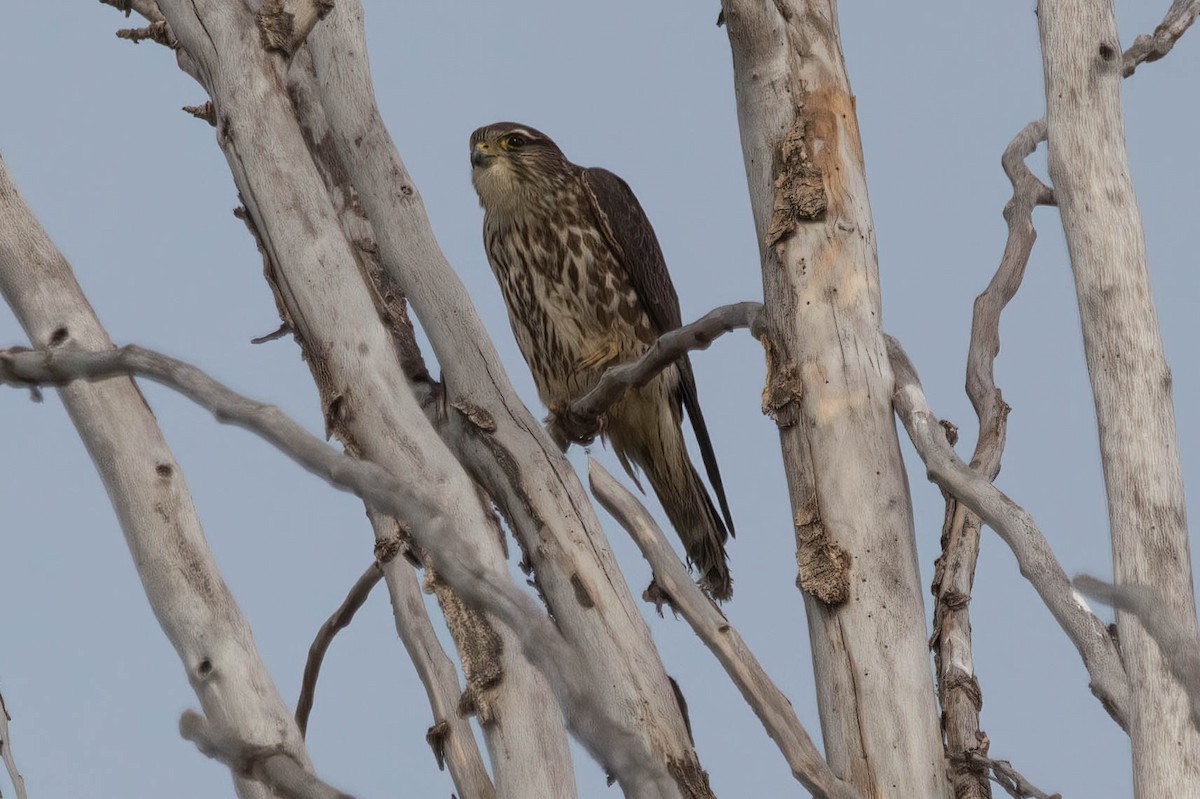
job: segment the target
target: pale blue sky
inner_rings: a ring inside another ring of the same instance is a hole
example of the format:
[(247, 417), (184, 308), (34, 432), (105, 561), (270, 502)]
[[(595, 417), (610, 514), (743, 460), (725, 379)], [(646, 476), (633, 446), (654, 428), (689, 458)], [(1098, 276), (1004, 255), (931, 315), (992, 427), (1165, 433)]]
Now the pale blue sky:
[[(470, 185), (466, 141), (474, 127), (500, 119), (522, 120), (551, 134), (575, 162), (612, 168), (633, 186), (658, 231), (688, 320), (719, 304), (762, 296), (737, 130), (727, 38), (715, 24), (719, 4), (658, 0), (395, 3), (366, 0), (368, 33), (380, 108), (422, 192), (443, 248), (470, 290), (522, 396), (541, 414), (480, 245), (481, 214)], [(231, 213), (237, 197), (210, 128), (177, 110), (205, 97), (161, 46), (116, 41), (121, 15), (94, 2), (7, 3), (0, 45), (0, 149), (25, 196), (66, 255), (113, 339), (155, 347), (197, 363), (238, 390), (279, 405), (317, 433), (321, 425), (316, 392), (291, 340), (253, 347), (247, 342), (279, 324), (253, 241)], [(178, 661), (149, 611), (103, 489), (55, 395), (34, 406), (23, 392), (0, 390), (0, 685), (12, 716), (13, 745), (33, 798), (231, 796), (229, 774), (176, 735), (178, 713), (197, 704)], [(1044, 108), (1033, 3), (846, 4), (840, 13), (847, 61), (858, 102), (880, 253), (886, 328), (906, 343), (937, 412), (961, 425), (964, 454), (974, 442), (974, 417), (961, 387), (971, 305), (997, 264), (1006, 231), (999, 213), (1010, 191), (997, 162), (1007, 140)], [(294, 701), (310, 637), (371, 558), (371, 537), (360, 503), (323, 485), (244, 432), (226, 428), (164, 389), (144, 388), (191, 485), (212, 548), (284, 697)], [(1104, 491), (1070, 274), (1056, 212), (1041, 208), (1035, 218), (1041, 234), (1021, 293), (1005, 315), (997, 377), (1013, 410), (1000, 486), (1039, 520), (1068, 573), (1110, 574)], [(1131, 795), (1127, 740), (1090, 695), (1081, 662), (995, 536), (986, 532), (973, 607), (976, 660), (991, 747), (1048, 792), (1098, 799)], [(764, 363), (758, 344), (734, 334), (694, 358), (700, 391), (740, 534), (730, 549), (738, 591), (727, 612), (814, 733), (818, 733), (802, 602), (795, 587), (788, 505), (774, 425), (758, 413)], [(1196, 302), (1200, 292), (1195, 243), (1200, 122), (1193, 94), (1200, 53), (1193, 31), (1163, 62), (1145, 66), (1125, 86), (1129, 157), (1145, 223), (1153, 283), (1171, 365), (1189, 498), (1200, 499)], [(310, 730), (310, 750), (323, 777), (360, 797), (446, 797), (453, 789), (423, 743), (431, 713), (378, 591), (326, 660)], [(760, 725), (686, 624), (647, 612), (664, 660), (689, 700), (700, 754), (719, 797), (804, 796)], [(924, 583), (937, 553), (942, 501), (906, 444)], [(1152, 29), (1169, 3), (1118, 2), (1122, 42)], [(649, 572), (621, 531), (605, 520), (624, 573), (639, 594)], [(618, 795), (578, 752), (580, 794), (588, 799)], [(0, 345), (26, 343), (7, 308), (0, 308)]]

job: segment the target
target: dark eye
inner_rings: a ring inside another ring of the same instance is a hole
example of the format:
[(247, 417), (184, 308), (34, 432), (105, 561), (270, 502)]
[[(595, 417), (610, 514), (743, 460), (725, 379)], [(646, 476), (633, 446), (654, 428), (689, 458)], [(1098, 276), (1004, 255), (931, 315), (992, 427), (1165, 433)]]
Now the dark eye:
[(510, 149), (516, 149), (521, 147), (528, 143), (528, 140), (524, 137), (520, 135), (510, 135), (507, 140), (507, 144)]

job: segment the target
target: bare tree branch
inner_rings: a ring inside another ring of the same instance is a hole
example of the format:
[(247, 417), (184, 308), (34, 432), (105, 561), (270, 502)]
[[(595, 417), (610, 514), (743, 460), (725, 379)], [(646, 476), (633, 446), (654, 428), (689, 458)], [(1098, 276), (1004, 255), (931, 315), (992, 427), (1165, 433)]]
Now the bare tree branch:
[(715, 339), (728, 332), (742, 328), (761, 329), (763, 324), (761, 302), (742, 302), (716, 308), (694, 322), (663, 334), (639, 359), (607, 369), (593, 389), (560, 412), (553, 414), (548, 424), (549, 433), (564, 450), (571, 442), (589, 444), (602, 427), (604, 414), (630, 389), (645, 386), (661, 372), (690, 351), (706, 349)]
[(317, 680), (324, 657), (335, 636), (351, 623), (357, 611), (366, 601), (375, 585), (382, 579), (383, 574), (377, 562), (372, 562), (351, 588), (343, 602), (319, 629), (309, 651), (303, 675), (295, 716), (302, 734), (306, 734), (308, 721), (313, 705)]
[(179, 726), (181, 736), (194, 743), (202, 753), (227, 765), (235, 775), (255, 780), (269, 786), (274, 795), (287, 799), (354, 799), (349, 795), (341, 792), (325, 783), (292, 758), (289, 753), (280, 747), (251, 746), (231, 738), (213, 725), (199, 713), (188, 709), (181, 715)]
[[(465, 532), (452, 524), (444, 509), (442, 492), (418, 479), (406, 483), (376, 464), (339, 453), (275, 408), (239, 395), (189, 364), (134, 345), (106, 351), (8, 349), (0, 351), (0, 383), (19, 385), (62, 385), (77, 379), (92, 380), (136, 374), (172, 388), (212, 412), (218, 421), (239, 426), (264, 438), (303, 467), (341, 489), (355, 494), (380, 512), (406, 521), (415, 541), (429, 554), (442, 577), (472, 605), (489, 612), (514, 631), (527, 658), (545, 675), (574, 734), (621, 783), (628, 796), (644, 799), (679, 796), (673, 779), (633, 733), (611, 715), (589, 668), (527, 593), (483, 567)], [(411, 474), (421, 474), (421, 469), (413, 466)]]
[[(376, 552), (390, 595), (396, 630), (426, 690), (433, 714), (433, 723), (427, 731), (426, 739), (440, 768), (448, 768), (460, 797), (464, 799), (495, 799), (497, 791), (485, 767), (469, 720), (457, 712), (462, 692), (456, 666), (442, 647), (428, 614), (415, 568), (406, 556), (397, 556), (404, 545), (399, 539), (396, 520), (370, 509), (368, 513), (374, 526), (390, 525), (393, 530), (389, 545), (377, 545)], [(376, 539), (382, 542), (385, 538), (377, 529)]]
[(1162, 21), (1152, 34), (1144, 34), (1137, 37), (1132, 46), (1124, 52), (1122, 62), (1122, 76), (1127, 77), (1132, 75), (1140, 64), (1158, 60), (1167, 55), (1200, 13), (1200, 0), (1174, 0)]
[(929, 407), (915, 369), (898, 341), (888, 335), (888, 354), (897, 380), (893, 400), (896, 411), (928, 471), (928, 477), (982, 518), (1005, 542), (1015, 555), (1022, 575), (1028, 579), (1080, 653), (1091, 679), (1091, 689), (1114, 719), (1125, 729), (1130, 711), (1130, 687), (1117, 649), (1104, 624), (1083, 604), (1077, 601), (1072, 587), (1045, 537), (1027, 512), (997, 489), (986, 477), (963, 463), (947, 440), (945, 431)]
[(815, 746), (793, 711), (791, 703), (769, 677), (739, 634), (719, 610), (694, 582), (659, 528), (642, 504), (595, 459), (589, 457), (589, 478), (594, 495), (630, 535), (652, 567), (655, 582), (665, 593), (673, 609), (679, 612), (720, 662), (779, 748), (797, 780), (818, 799), (862, 799), (853, 786), (838, 779)]
[(23, 778), (18, 769), (12, 751), (10, 733), (8, 723), (11, 719), (7, 711), (2, 693), (0, 695), (0, 756), (4, 760), (10, 780), (13, 785), (17, 795), (17, 799), (28, 799)]
[(1084, 594), (1116, 609), (1134, 614), (1157, 644), (1170, 671), (1186, 691), (1190, 702), (1192, 724), (1200, 731), (1200, 640), (1190, 619), (1185, 623), (1165, 605), (1157, 591), (1150, 586), (1130, 585), (1114, 585), (1090, 576), (1084, 575), (1076, 578), (1074, 584)]
[[(934, 650), (943, 728), (952, 769), (951, 778), (957, 799), (985, 799), (991, 795), (987, 772), (968, 754), (987, 755), (989, 742), (978, 721), (983, 697), (973, 666), (969, 605), (979, 548), (981, 519), (946, 492), (946, 513), (941, 542), (943, 551), (936, 564), (932, 588), (935, 600), (931, 646)], [(1044, 121), (1028, 124), (1006, 148), (1000, 162), (1014, 189), (1003, 214), (1009, 228), (1006, 246), (998, 268), (987, 288), (976, 298), (968, 353), (966, 389), (978, 417), (978, 436), (970, 466), (993, 481), (998, 473), (1005, 443), (1008, 408), (994, 380), (994, 362), (1000, 348), (999, 326), (1001, 314), (1020, 286), (1036, 236), (1031, 214), (1037, 205), (1052, 202), (1052, 192), (1031, 172), (1024, 160), (1047, 135)]]
[(1062, 799), (1060, 794), (1048, 795), (1033, 785), (1014, 769), (1009, 761), (1001, 760), (995, 760), (973, 753), (967, 753), (963, 758), (970, 761), (970, 766), (985, 773), (1015, 799)]

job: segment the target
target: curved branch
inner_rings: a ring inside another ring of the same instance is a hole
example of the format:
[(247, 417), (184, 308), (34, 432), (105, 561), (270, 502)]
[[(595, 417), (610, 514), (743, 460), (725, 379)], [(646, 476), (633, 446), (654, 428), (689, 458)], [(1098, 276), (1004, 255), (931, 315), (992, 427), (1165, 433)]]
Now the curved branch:
[(1077, 601), (1071, 584), (1043, 534), (1028, 513), (1004, 494), (984, 476), (963, 463), (947, 440), (945, 431), (929, 407), (915, 369), (899, 342), (891, 336), (886, 336), (889, 358), (897, 381), (892, 403), (928, 471), (928, 477), (978, 515), (1004, 540), (1016, 557), (1022, 575), (1028, 579), (1080, 653), (1091, 679), (1091, 689), (1114, 719), (1124, 728), (1130, 716), (1130, 686), (1117, 649), (1104, 624), (1084, 605)]
[(1157, 644), (1170, 671), (1187, 693), (1191, 709), (1192, 724), (1200, 731), (1200, 642), (1195, 633), (1195, 626), (1166, 611), (1167, 606), (1153, 587), (1138, 585), (1114, 585), (1090, 576), (1083, 575), (1076, 578), (1074, 584), (1084, 594), (1116, 609), (1134, 614)]
[[(938, 558), (931, 589), (935, 597), (931, 647), (934, 651), (943, 727), (956, 795), (963, 799), (974, 799), (989, 796), (987, 771), (979, 764), (987, 756), (988, 738), (980, 732), (981, 689), (974, 673), (969, 608), (979, 550), (981, 520), (947, 493), (946, 512), (941, 540), (942, 555)], [(971, 467), (993, 481), (997, 477), (1005, 444), (1007, 415), (1010, 410), (994, 380), (994, 363), (1000, 348), (1000, 315), (1020, 287), (1036, 236), (1031, 214), (1036, 206), (1053, 202), (1053, 193), (1031, 172), (1025, 160), (1047, 136), (1044, 120), (1028, 124), (1007, 146), (1000, 161), (1014, 191), (1003, 212), (1009, 231), (1000, 264), (988, 286), (975, 300), (967, 365), (966, 390), (978, 417), (978, 433)]]
[(652, 568), (655, 582), (665, 593), (673, 609), (679, 612), (720, 662), (779, 748), (797, 780), (817, 799), (860, 799), (860, 794), (853, 786), (838, 779), (813, 743), (794, 712), (790, 702), (769, 677), (736, 630), (692, 579), (661, 531), (642, 504), (597, 461), (590, 457), (588, 471), (593, 494), (630, 535)]
[(202, 753), (227, 765), (235, 775), (253, 779), (269, 786), (273, 794), (284, 799), (354, 799), (349, 795), (341, 792), (321, 780), (305, 768), (281, 747), (254, 747), (227, 737), (203, 716), (195, 711), (187, 710), (180, 717), (179, 728), (181, 736), (194, 743)]
[(295, 713), (296, 720), (302, 734), (306, 735), (308, 721), (314, 701), (316, 684), (325, 654), (338, 632), (350, 624), (359, 608), (365, 603), (375, 585), (382, 579), (383, 574), (378, 563), (373, 561), (351, 588), (343, 602), (320, 628), (310, 648), (303, 674), (301, 688)]
[(1127, 77), (1132, 75), (1140, 64), (1158, 60), (1167, 55), (1200, 13), (1200, 0), (1175, 0), (1162, 21), (1152, 34), (1144, 34), (1137, 37), (1132, 45), (1123, 55), (1122, 76)]
[(764, 323), (762, 303), (749, 301), (717, 307), (694, 322), (663, 334), (639, 359), (607, 369), (591, 392), (571, 403), (568, 408), (552, 416), (548, 423), (549, 433), (564, 451), (571, 442), (589, 444), (601, 429), (603, 415), (630, 389), (645, 386), (664, 370), (691, 351), (706, 349), (715, 339), (732, 330), (748, 328), (757, 336)]
[(471, 605), (494, 615), (514, 632), (527, 659), (545, 675), (574, 734), (617, 779), (631, 796), (658, 799), (678, 795), (674, 782), (633, 731), (614, 718), (588, 666), (529, 595), (485, 568), (467, 537), (469, 531), (459, 530), (443, 507), (444, 497), (434, 488), (415, 481), (402, 481), (375, 463), (350, 457), (332, 448), (276, 408), (241, 396), (188, 363), (134, 345), (106, 351), (8, 349), (0, 352), (0, 383), (19, 385), (61, 385), (78, 379), (97, 380), (115, 376), (140, 375), (177, 391), (213, 413), (218, 421), (239, 426), (264, 438), (303, 467), (338, 488), (355, 494), (380, 512), (406, 521), (413, 538), (431, 558), (440, 575)]

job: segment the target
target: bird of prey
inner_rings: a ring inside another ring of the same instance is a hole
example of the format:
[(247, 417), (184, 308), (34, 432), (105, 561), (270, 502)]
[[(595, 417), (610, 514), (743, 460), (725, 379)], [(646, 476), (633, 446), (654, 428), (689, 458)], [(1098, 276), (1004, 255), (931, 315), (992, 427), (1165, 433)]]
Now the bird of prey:
[[(542, 401), (555, 414), (592, 389), (607, 368), (639, 357), (663, 333), (681, 326), (679, 301), (652, 226), (627, 183), (608, 170), (575, 166), (548, 136), (524, 124), (500, 122), (477, 129), (470, 137), (472, 181), (484, 210), (483, 238), (487, 256), (500, 287), (516, 340), (530, 368)], [(731, 597), (732, 582), (726, 561), (725, 542), (734, 529), (716, 459), (700, 407), (690, 361), (686, 355), (644, 387), (630, 390), (608, 412), (603, 430), (626, 471), (637, 483), (634, 464), (647, 476), (708, 591), (718, 600)], [(688, 455), (680, 423), (684, 409), (693, 426), (710, 482), (722, 509), (719, 513)]]

